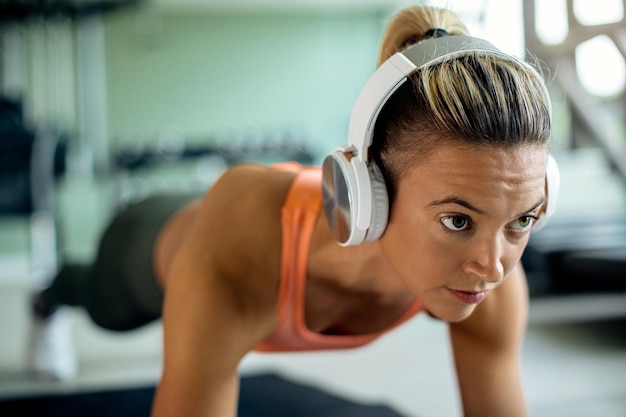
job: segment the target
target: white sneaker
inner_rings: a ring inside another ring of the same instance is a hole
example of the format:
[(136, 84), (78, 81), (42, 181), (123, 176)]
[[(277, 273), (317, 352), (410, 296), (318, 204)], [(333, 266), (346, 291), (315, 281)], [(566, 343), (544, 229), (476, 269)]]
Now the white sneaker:
[(37, 317), (36, 313), (32, 315), (32, 322), (28, 353), (29, 368), (39, 378), (58, 381), (66, 381), (74, 378), (77, 372), (77, 357), (72, 341), (71, 329), (72, 313), (69, 307), (60, 307), (56, 311), (46, 318)]

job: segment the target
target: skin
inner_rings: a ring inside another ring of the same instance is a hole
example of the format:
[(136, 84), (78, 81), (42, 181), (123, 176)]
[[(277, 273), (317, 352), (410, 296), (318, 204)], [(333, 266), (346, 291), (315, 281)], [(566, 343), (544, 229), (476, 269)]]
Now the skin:
[[(529, 238), (530, 215), (538, 215), (544, 195), (545, 149), (537, 147), (502, 148), (449, 146), (443, 146), (402, 175), (388, 227), (380, 240), (352, 247), (340, 247), (333, 239), (322, 213), (314, 232), (308, 268), (305, 317), (308, 328), (320, 332), (360, 334), (378, 331), (397, 319), (416, 298), (421, 300), (431, 315), (450, 323), (451, 340), (465, 416), (527, 416), (519, 372), (519, 349), (525, 328), (527, 301), (525, 278), (519, 260)], [(180, 211), (166, 226), (157, 242), (155, 265), (166, 295), (164, 310), (164, 369), (153, 407), (153, 416), (236, 416), (239, 360), (272, 331), (275, 323), (281, 247), (280, 209), (295, 174), (274, 171), (254, 165), (241, 165), (230, 169), (209, 191), (203, 200)], [(480, 303), (465, 303), (452, 290), (487, 293)]]

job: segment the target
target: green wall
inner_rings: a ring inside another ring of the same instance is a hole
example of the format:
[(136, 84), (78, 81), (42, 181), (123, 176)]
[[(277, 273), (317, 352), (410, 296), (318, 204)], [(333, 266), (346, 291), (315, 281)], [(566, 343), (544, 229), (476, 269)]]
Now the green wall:
[(106, 22), (109, 129), (113, 148), (138, 137), (153, 138), (164, 130), (174, 126), (184, 131), (190, 141), (209, 140), (238, 132), (270, 132), (288, 129), (310, 138), (314, 150), (324, 153), (330, 148), (344, 143), (351, 109), (358, 92), (374, 69), (378, 46), (386, 15), (373, 11), (356, 14), (341, 13), (337, 14), (290, 12), (251, 15), (228, 13), (195, 12), (165, 12), (154, 9), (140, 9), (135, 11), (110, 15)]
[[(151, 141), (172, 127), (183, 131), (190, 142), (207, 141), (230, 137), (235, 134), (251, 137), (256, 133), (266, 134), (290, 132), (309, 140), (311, 148), (320, 158), (333, 147), (346, 143), (348, 120), (352, 106), (360, 89), (374, 69), (379, 41), (388, 13), (367, 9), (351, 12), (325, 12), (287, 11), (249, 14), (202, 11), (167, 11), (150, 6), (114, 11), (104, 16), (104, 37), (106, 44), (107, 113), (109, 144), (98, 144), (98, 149), (114, 149), (134, 143), (138, 139)], [(61, 256), (73, 259), (89, 259), (94, 255), (98, 240), (117, 198), (117, 179), (106, 175), (94, 178), (72, 170), (58, 185), (56, 198), (59, 211), (59, 234)], [(63, 84), (53, 86), (62, 95), (63, 105), (57, 108), (47, 101), (47, 88), (29, 87), (28, 96), (36, 122), (60, 125), (72, 133), (76, 122), (74, 93), (77, 74), (71, 70), (73, 33), (67, 21), (54, 24), (57, 37), (48, 40), (45, 28), (34, 24), (26, 35), (30, 50), (44, 52), (33, 55), (32, 68), (43, 69), (48, 45), (58, 47), (58, 38), (62, 38), (65, 54), (58, 59), (64, 65)], [(30, 246), (26, 219), (10, 219), (0, 221), (0, 253), (4, 254), (28, 250)], [(43, 70), (37, 73), (47, 80), (49, 75)]]

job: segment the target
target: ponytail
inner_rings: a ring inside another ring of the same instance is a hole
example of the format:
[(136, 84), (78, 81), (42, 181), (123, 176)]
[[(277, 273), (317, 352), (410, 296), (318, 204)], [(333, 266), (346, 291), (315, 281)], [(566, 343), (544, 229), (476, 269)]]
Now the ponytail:
[(453, 12), (449, 10), (430, 7), (421, 7), (417, 6), (402, 10), (398, 14), (393, 17), (385, 31), (381, 42), (377, 64), (379, 66), (395, 53), (405, 49), (410, 46), (419, 42), (424, 39), (424, 34), (430, 30), (436, 28), (445, 30), (450, 35), (469, 35), (469, 31), (466, 27)]

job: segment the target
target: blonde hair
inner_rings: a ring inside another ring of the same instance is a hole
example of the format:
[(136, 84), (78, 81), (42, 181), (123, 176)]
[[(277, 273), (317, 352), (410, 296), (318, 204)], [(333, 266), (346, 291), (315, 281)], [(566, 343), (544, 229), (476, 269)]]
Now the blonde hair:
[[(535, 69), (515, 58), (504, 54), (469, 54), (451, 60), (422, 67), (387, 102), (377, 118), (371, 156), (381, 168), (386, 179), (391, 201), (394, 197), (400, 175), (411, 165), (428, 156), (435, 147), (459, 143), (477, 146), (499, 146), (510, 147), (524, 145), (547, 146), (550, 138), (550, 105), (543, 79)], [(382, 38), (379, 55), (379, 65), (395, 53), (423, 40), (423, 34), (432, 29), (443, 29), (451, 35), (468, 35), (467, 28), (452, 11), (426, 6), (415, 6), (401, 11), (392, 18)]]
[(422, 7), (417, 6), (402, 10), (392, 18), (383, 35), (379, 52), (377, 65), (381, 65), (385, 61), (394, 54), (422, 40), (423, 36), (429, 29), (438, 28), (445, 29), (449, 35), (469, 35), (469, 31), (452, 11), (445, 9), (424, 6)]

